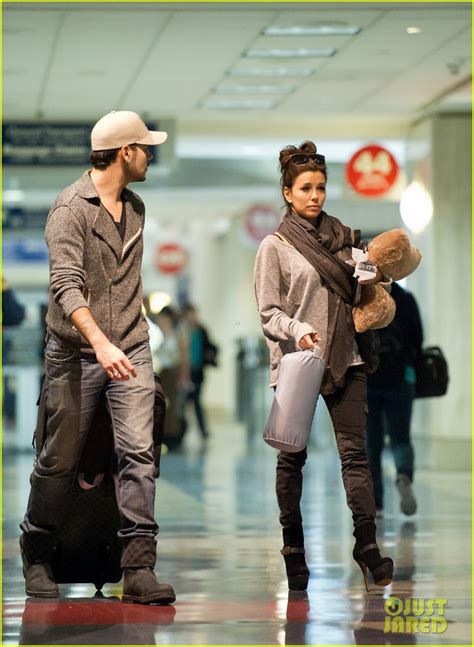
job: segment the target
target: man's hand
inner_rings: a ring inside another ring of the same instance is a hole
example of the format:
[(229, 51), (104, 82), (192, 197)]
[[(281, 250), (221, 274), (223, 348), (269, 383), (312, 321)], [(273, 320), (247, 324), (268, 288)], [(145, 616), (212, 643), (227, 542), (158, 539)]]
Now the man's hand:
[(136, 373), (134, 367), (122, 351), (110, 342), (93, 319), (88, 307), (81, 307), (74, 311), (71, 316), (71, 321), (76, 328), (91, 345), (96, 355), (98, 361), (110, 379), (117, 381), (129, 380), (129, 374), (136, 378)]
[(298, 344), (302, 349), (307, 350), (312, 350), (321, 340), (320, 336), (315, 332), (304, 335), (299, 341)]
[(132, 364), (123, 352), (109, 341), (105, 343), (101, 344), (94, 348), (97, 359), (109, 378), (115, 381), (121, 381), (128, 380), (130, 375), (136, 378), (136, 372)]

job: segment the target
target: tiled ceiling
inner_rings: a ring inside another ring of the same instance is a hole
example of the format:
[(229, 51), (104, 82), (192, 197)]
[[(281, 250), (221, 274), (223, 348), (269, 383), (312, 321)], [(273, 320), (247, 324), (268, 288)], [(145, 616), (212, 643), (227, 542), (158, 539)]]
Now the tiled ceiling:
[[(133, 109), (151, 118), (174, 117), (212, 122), (225, 112), (200, 105), (207, 100), (274, 100), (274, 108), (225, 110), (226, 118), (309, 117), (316, 114), (344, 120), (377, 115), (402, 117), (409, 121), (419, 116), (425, 107), (445, 96), (458, 110), (470, 106), (471, 52), (471, 3), (432, 3), (428, 4), (392, 3), (340, 4), (310, 3), (243, 3), (239, 5), (151, 3), (143, 4), (87, 4), (69, 3), (3, 4), (3, 117), (8, 120), (93, 120), (111, 109)], [(264, 36), (261, 31), (270, 26), (342, 25), (357, 25), (361, 31), (354, 35), (294, 36)], [(334, 48), (337, 52), (329, 58), (277, 59), (246, 59), (247, 49)], [(232, 77), (229, 72), (256, 68), (310, 68), (310, 77)], [(260, 86), (283, 84), (292, 86), (290, 93), (262, 91)], [(420, 33), (407, 34), (407, 27), (419, 27)], [(244, 93), (235, 94), (241, 85), (250, 86)]]

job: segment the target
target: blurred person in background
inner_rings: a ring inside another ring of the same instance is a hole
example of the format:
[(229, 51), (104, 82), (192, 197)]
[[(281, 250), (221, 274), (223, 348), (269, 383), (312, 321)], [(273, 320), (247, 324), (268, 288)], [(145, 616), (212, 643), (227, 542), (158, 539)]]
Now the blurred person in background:
[(211, 342), (206, 328), (199, 320), (197, 311), (194, 305), (188, 304), (183, 311), (183, 319), (188, 339), (191, 386), (188, 395), (188, 401), (193, 403), (198, 426), (203, 439), (207, 439), (209, 435), (205, 413), (202, 405), (201, 398), (202, 388), (204, 383), (206, 367), (210, 365), (217, 366), (217, 355), (218, 351), (217, 346)]
[(26, 313), (25, 307), (19, 302), (13, 290), (4, 276), (2, 276), (2, 327), (11, 327), (20, 325), (24, 321)]
[(108, 113), (96, 123), (91, 134), (91, 168), (58, 196), (47, 217), (45, 236), (49, 251), (50, 283), (45, 361), (47, 427), (45, 441), (34, 463), (28, 505), (21, 527), (20, 547), (27, 595), (45, 598), (59, 597), (59, 590), (52, 573), (51, 561), (85, 441), (100, 399), (104, 393), (111, 416), (118, 469), (118, 505), (121, 521), (119, 536), (122, 546), (121, 565), (124, 570), (122, 601), (144, 603), (172, 603), (175, 599), (173, 587), (158, 582), (155, 573), (157, 524), (154, 515), (155, 493), (155, 469), (153, 439), (155, 388), (147, 322), (142, 311), (141, 273), (145, 208), (139, 196), (126, 188), (129, 182), (144, 182), (152, 155), (149, 147), (164, 143), (167, 133), (149, 130), (138, 114), (127, 110)]
[(374, 486), (375, 501), (378, 515), (383, 513), (384, 497), (382, 458), (386, 435), (388, 435), (396, 469), (396, 478), (395, 483), (400, 496), (400, 510), (407, 515), (413, 515), (416, 511), (417, 505), (412, 486), (414, 475), (414, 452), (410, 437), (411, 416), (416, 389), (415, 365), (423, 343), (423, 331), (418, 306), (413, 296), (396, 283), (392, 283), (391, 294), (396, 304), (396, 313), (391, 325), (377, 331), (380, 343), (379, 366), (375, 372), (368, 376), (368, 403), (367, 450)]
[(190, 379), (188, 355), (188, 344), (186, 336), (179, 323), (175, 309), (166, 305), (155, 317), (155, 321), (163, 336), (163, 340), (153, 356), (155, 369), (160, 376), (167, 403), (167, 411), (164, 429), (164, 441), (170, 450), (176, 449), (180, 446), (185, 434), (186, 428), (184, 412), (185, 399), (181, 392), (190, 388)]
[[(26, 313), (25, 307), (19, 302), (14, 292), (2, 274), (2, 364), (11, 364), (14, 360), (12, 351), (13, 347), (13, 343), (11, 338), (5, 328), (16, 327), (20, 325), (25, 319)], [(9, 378), (4, 379), (3, 394), (3, 414), (8, 424), (13, 424), (14, 420), (16, 401), (16, 393), (9, 383)]]
[[(366, 451), (367, 383), (366, 371), (375, 369), (377, 359), (372, 346), (370, 334), (356, 335), (352, 313), (359, 289), (351, 267), (345, 261), (352, 259), (352, 247), (359, 243), (356, 233), (323, 210), (326, 197), (327, 169), (324, 156), (319, 154), (314, 143), (306, 140), (300, 147), (288, 146), (280, 151), (281, 188), (286, 205), (286, 212), (277, 232), (264, 238), (257, 253), (254, 276), (256, 298), (263, 332), (270, 352), (271, 386), (277, 386), (280, 361), (285, 354), (319, 346), (327, 364), (320, 391), (328, 408), (335, 434), (347, 502), (352, 514), (356, 541), (352, 556), (361, 569), (367, 590), (367, 569), (372, 573), (375, 584), (385, 586), (391, 582), (393, 574), (393, 560), (382, 557), (376, 542), (375, 505), (372, 481)], [(303, 522), (300, 505), (303, 483), (302, 470), (307, 458), (307, 449), (297, 452), (279, 451), (277, 459), (276, 490), (283, 535), (283, 553), (290, 590), (306, 590), (310, 573), (305, 560)], [(378, 271), (376, 277), (363, 283), (373, 283), (383, 279)]]

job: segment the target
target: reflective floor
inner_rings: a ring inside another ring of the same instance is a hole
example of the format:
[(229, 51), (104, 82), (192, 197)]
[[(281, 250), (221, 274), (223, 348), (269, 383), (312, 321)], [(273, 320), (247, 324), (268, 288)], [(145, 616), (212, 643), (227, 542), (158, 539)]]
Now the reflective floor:
[[(94, 586), (61, 586), (61, 599), (54, 601), (25, 599), (17, 540), (19, 522), (25, 508), (32, 454), (4, 456), (3, 518), (3, 644), (150, 644), (258, 644), (262, 645), (397, 644), (471, 644), (471, 489), (469, 473), (437, 473), (420, 469), (415, 477), (419, 512), (409, 519), (399, 512), (390, 457), (386, 457), (386, 511), (379, 523), (379, 542), (396, 563), (394, 584), (366, 593), (360, 571), (351, 556), (353, 542), (350, 511), (346, 507), (335, 446), (311, 452), (306, 469), (303, 507), (311, 578), (307, 594), (287, 594), (274, 489), (275, 451), (266, 446), (260, 438), (248, 439), (245, 430), (231, 422), (214, 418), (211, 440), (203, 447), (196, 431), (191, 429), (182, 452), (163, 457), (156, 511), (160, 526), (158, 571), (160, 579), (172, 583), (178, 595), (174, 607), (148, 607), (120, 603), (121, 585), (105, 586), (102, 597), (94, 596)], [(402, 612), (403, 625), (389, 622), (385, 606), (392, 596), (416, 606)], [(420, 604), (434, 598), (445, 600), (444, 621), (430, 622), (428, 606), (420, 623)]]

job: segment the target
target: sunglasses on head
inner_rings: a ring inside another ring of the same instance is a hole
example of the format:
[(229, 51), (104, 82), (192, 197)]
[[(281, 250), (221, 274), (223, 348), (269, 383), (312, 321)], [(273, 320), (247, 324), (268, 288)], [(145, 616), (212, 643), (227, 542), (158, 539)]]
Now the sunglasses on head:
[(313, 154), (296, 153), (289, 156), (288, 160), (297, 165), (305, 164), (312, 160), (321, 165), (325, 165), (325, 156), (320, 154), (315, 153)]

